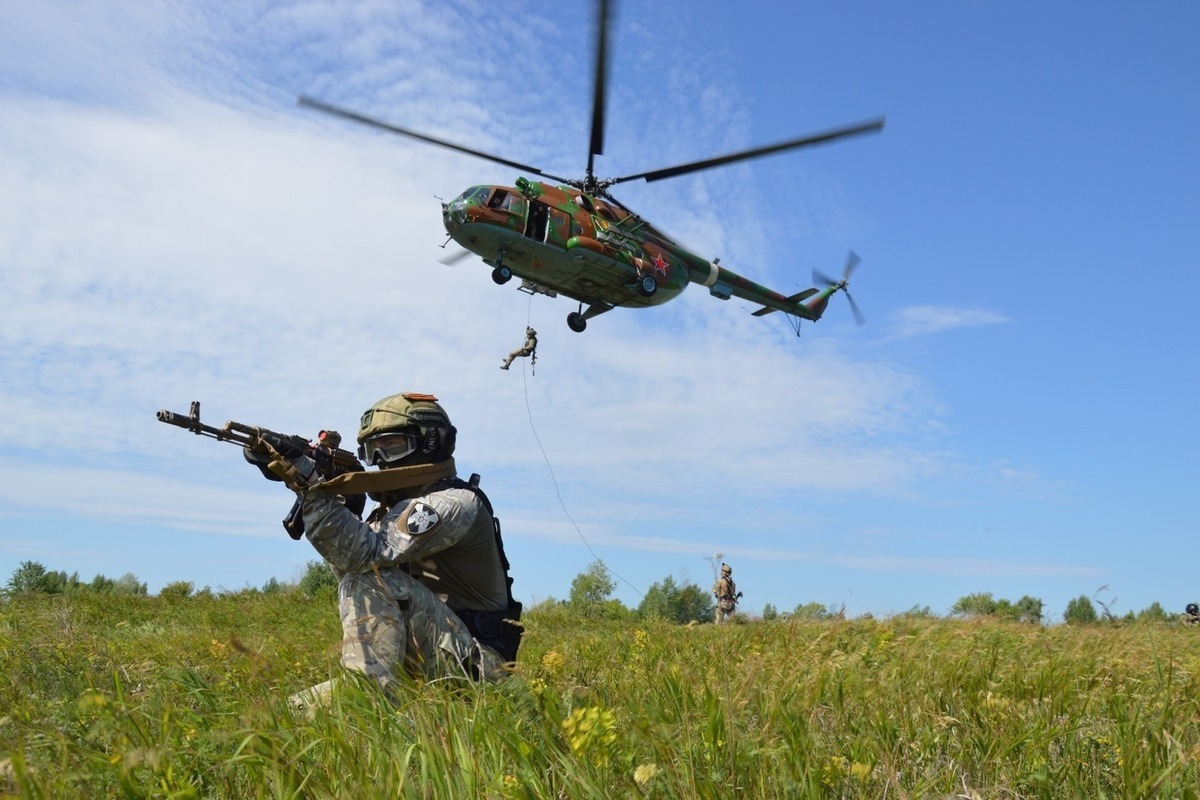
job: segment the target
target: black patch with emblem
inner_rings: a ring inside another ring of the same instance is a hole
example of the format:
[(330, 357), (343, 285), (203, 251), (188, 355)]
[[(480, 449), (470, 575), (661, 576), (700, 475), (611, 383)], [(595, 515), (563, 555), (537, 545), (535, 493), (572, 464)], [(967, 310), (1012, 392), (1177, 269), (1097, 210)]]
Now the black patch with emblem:
[(431, 505), (421, 502), (415, 502), (405, 511), (405, 530), (411, 536), (416, 536), (426, 533), (440, 521), (440, 517)]

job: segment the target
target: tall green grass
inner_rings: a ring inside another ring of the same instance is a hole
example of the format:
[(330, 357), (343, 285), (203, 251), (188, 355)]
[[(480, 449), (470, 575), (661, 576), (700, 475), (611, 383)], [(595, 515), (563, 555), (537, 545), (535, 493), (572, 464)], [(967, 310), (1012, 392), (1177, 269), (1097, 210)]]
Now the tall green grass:
[(309, 714), (292, 710), (287, 696), (337, 674), (339, 631), (333, 599), (250, 592), (216, 597), (166, 598), (87, 595), (20, 597), (0, 605), (0, 795), (21, 797), (232, 798), (638, 798), (1197, 797), (1200, 790), (1200, 631), (1165, 625), (1073, 628), (909, 618), (681, 626), (588, 621), (555, 607), (530, 612), (516, 677), (500, 685), (412, 684), (391, 704), (359, 680), (343, 680), (328, 707)]

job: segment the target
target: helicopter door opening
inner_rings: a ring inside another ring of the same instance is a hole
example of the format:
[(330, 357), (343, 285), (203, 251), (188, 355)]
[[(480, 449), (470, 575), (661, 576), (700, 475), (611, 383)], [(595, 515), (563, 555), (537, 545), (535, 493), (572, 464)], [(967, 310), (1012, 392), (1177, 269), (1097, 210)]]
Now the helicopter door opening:
[(571, 234), (570, 218), (565, 212), (553, 207), (548, 207), (549, 223), (546, 233), (545, 243), (564, 251)]
[(550, 208), (545, 204), (537, 201), (529, 201), (528, 215), (524, 235), (538, 242), (545, 242)]

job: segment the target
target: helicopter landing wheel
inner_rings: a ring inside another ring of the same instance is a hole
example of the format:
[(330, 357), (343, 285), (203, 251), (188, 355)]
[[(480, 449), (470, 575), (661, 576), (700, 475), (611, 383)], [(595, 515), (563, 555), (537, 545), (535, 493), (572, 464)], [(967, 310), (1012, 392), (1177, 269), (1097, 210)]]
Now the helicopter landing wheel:
[(511, 280), (513, 274), (511, 269), (509, 267), (502, 265), (497, 265), (492, 272), (492, 279), (497, 284), (502, 285)]
[(569, 328), (576, 333), (581, 333), (586, 329), (587, 321), (580, 312), (571, 312), (567, 317), (567, 323)]
[(651, 275), (643, 275), (638, 280), (637, 285), (639, 294), (647, 298), (651, 297), (656, 293), (658, 286), (656, 279)]

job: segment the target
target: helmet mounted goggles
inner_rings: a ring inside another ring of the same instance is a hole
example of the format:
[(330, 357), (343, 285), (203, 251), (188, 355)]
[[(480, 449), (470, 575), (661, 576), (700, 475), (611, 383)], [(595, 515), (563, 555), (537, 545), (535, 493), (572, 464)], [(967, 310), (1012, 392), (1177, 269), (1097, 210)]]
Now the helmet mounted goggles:
[(415, 452), (418, 444), (418, 437), (411, 433), (395, 431), (390, 431), (371, 436), (359, 444), (358, 451), (359, 458), (369, 466), (382, 466), (393, 465)]

